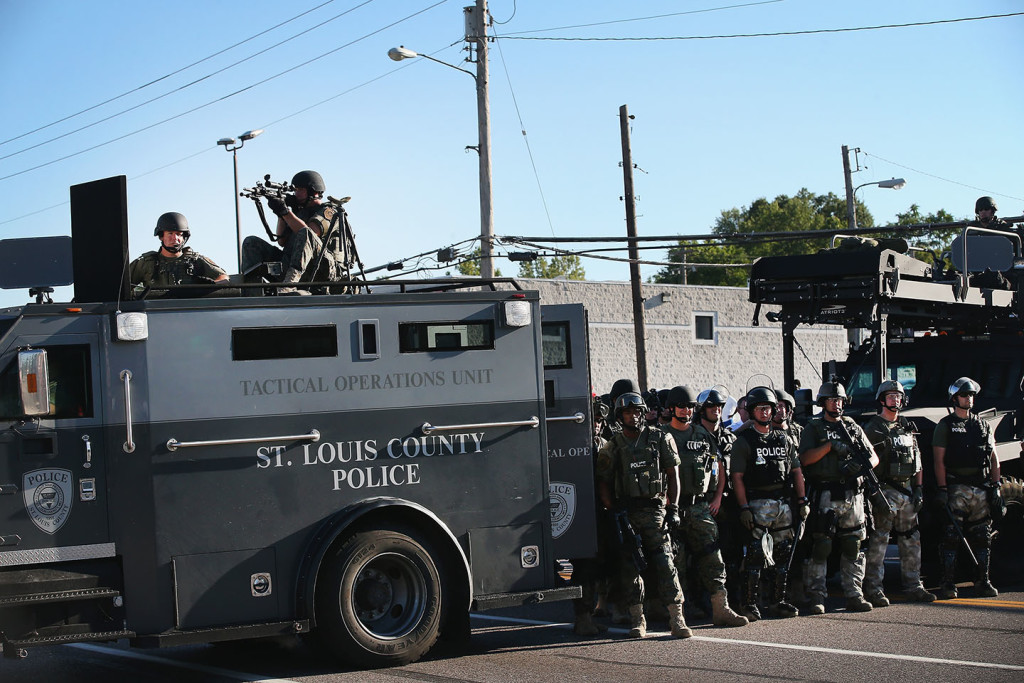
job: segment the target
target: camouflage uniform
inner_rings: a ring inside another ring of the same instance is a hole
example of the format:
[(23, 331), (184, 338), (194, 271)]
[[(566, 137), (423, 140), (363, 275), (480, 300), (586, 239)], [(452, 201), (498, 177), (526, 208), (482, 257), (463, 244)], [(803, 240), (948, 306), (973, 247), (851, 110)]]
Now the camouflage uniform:
[(718, 477), (725, 477), (725, 485), (719, 513), (715, 519), (718, 526), (720, 548), (727, 575), (727, 587), (733, 598), (737, 598), (740, 566), (742, 562), (744, 530), (738, 519), (739, 509), (732, 491), (730, 476), (730, 461), (733, 446), (736, 440), (736, 435), (720, 423), (713, 432), (706, 429), (699, 421), (695, 421), (695, 428), (700, 436), (714, 445), (719, 466), (717, 476), (712, 477), (711, 490), (716, 490)]
[[(958, 418), (954, 413), (942, 418), (936, 426), (933, 437), (933, 446), (946, 448), (944, 461), (948, 491), (948, 503), (972, 549), (978, 562), (976, 585), (989, 584), (989, 563), (992, 538), (989, 490), (986, 486), (989, 481), (991, 463), (990, 455), (996, 446), (991, 428), (986, 421), (971, 412), (966, 419)], [(940, 546), (943, 569), (943, 593), (955, 597), (955, 564), (960, 541), (953, 524), (948, 523)]]
[(707, 498), (714, 491), (711, 487), (718, 472), (717, 448), (704, 437), (707, 433), (704, 429), (699, 436), (693, 426), (684, 431), (669, 426), (665, 430), (674, 437), (680, 459), (680, 491), (679, 510), (682, 522), (679, 532), (681, 543), (675, 561), (680, 583), (686, 585), (686, 567), (687, 553), (694, 558), (699, 579), (709, 594), (725, 590), (725, 567), (721, 554), (717, 524), (712, 516)]
[[(640, 534), (646, 559), (657, 573), (659, 594), (666, 604), (681, 605), (683, 599), (676, 571), (672, 561), (669, 537), (665, 527), (665, 506), (663, 497), (666, 487), (663, 471), (679, 465), (679, 458), (674, 440), (659, 429), (645, 426), (635, 441), (619, 433), (613, 436), (598, 453), (597, 478), (611, 486), (616, 507), (624, 508), (634, 529)], [(620, 552), (620, 568), (623, 588), (627, 594), (627, 604), (643, 605), (644, 587), (640, 574), (628, 557)]]
[[(790, 558), (794, 549), (796, 537), (791, 506), (793, 472), (801, 467), (795, 446), (782, 430), (771, 430), (765, 435), (753, 428), (747, 428), (741, 432), (732, 450), (731, 462), (734, 473), (742, 476), (748, 507), (753, 516), (754, 528), (749, 533), (753, 540), (748, 546), (744, 564), (746, 598), (744, 604), (751, 607), (757, 607), (760, 595), (761, 571), (768, 569), (774, 585), (772, 607), (782, 607), (789, 613), (783, 616), (795, 616), (796, 610), (786, 602)], [(767, 532), (772, 536), (773, 553), (767, 555), (762, 540)], [(750, 613), (760, 616), (756, 610), (750, 609)]]
[(924, 595), (924, 587), (921, 580), (921, 546), (917, 510), (913, 502), (911, 483), (922, 467), (920, 450), (911, 425), (906, 418), (899, 417), (892, 422), (877, 414), (865, 426), (864, 431), (879, 457), (879, 464), (875, 469), (885, 497), (896, 511), (894, 516), (889, 509), (871, 502), (873, 528), (866, 553), (866, 568), (864, 592), (875, 607), (879, 601), (887, 605), (887, 600), (880, 601), (872, 597), (883, 594), (884, 560), (891, 533), (895, 535), (900, 557), (902, 589), (909, 595)]
[(184, 247), (178, 257), (167, 257), (159, 251), (146, 252), (129, 265), (129, 281), (132, 286), (163, 288), (184, 284), (211, 284), (227, 273), (211, 260), (199, 254), (188, 247)]
[[(863, 600), (862, 586), (865, 572), (865, 556), (860, 544), (867, 538), (864, 498), (858, 477), (847, 474), (852, 468), (849, 457), (838, 455), (834, 447), (819, 461), (803, 468), (805, 480), (810, 490), (812, 516), (809, 524), (812, 540), (811, 556), (804, 563), (804, 591), (812, 605), (823, 605), (827, 592), (826, 583), (827, 561), (832, 549), (833, 537), (841, 548), (840, 568), (842, 589), (846, 598)], [(802, 431), (799, 453), (824, 445), (827, 441), (844, 444), (848, 449), (853, 447), (837, 426), (820, 417), (811, 420)], [(851, 436), (871, 453), (871, 446), (860, 427), (849, 417), (841, 417)]]
[[(274, 262), (281, 262), (285, 270), (290, 268), (303, 273), (322, 248), (323, 244), (321, 237), (326, 235), (337, 210), (334, 205), (326, 202), (295, 208), (291, 211), (305, 224), (315, 223), (321, 231), (320, 237), (309, 226), (293, 232), (290, 228), (285, 234), (286, 238), (276, 247), (259, 237), (249, 236), (243, 241), (242, 256), (242, 267), (243, 273), (259, 263)], [(305, 276), (306, 281), (322, 281), (335, 279), (337, 271), (333, 249), (326, 249), (323, 260), (314, 276)]]

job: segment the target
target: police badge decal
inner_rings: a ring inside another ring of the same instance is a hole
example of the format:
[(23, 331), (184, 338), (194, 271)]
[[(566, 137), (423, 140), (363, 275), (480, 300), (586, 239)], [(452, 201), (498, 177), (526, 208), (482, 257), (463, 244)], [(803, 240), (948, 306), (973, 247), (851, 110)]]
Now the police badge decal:
[(73, 500), (72, 491), (72, 472), (64, 469), (42, 469), (25, 473), (23, 479), (23, 498), (26, 510), (35, 526), (47, 534), (53, 534), (62, 527), (68, 519)]
[(549, 482), (551, 520), (552, 524), (552, 538), (558, 539), (571, 525), (575, 516), (576, 506), (576, 488), (574, 484), (563, 482)]

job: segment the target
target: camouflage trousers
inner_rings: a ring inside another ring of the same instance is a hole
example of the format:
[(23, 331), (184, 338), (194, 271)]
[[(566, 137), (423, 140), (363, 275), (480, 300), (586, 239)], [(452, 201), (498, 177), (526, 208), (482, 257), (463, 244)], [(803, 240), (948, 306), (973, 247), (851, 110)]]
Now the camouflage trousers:
[[(293, 233), (282, 248), (275, 246), (258, 237), (250, 236), (243, 241), (242, 250), (242, 268), (243, 272), (260, 263), (280, 261), (285, 269), (292, 268), (303, 273), (323, 245), (321, 239), (309, 227)], [(314, 279), (321, 280), (334, 279), (334, 256), (329, 252), (324, 254), (323, 260)]]
[[(644, 553), (649, 567), (653, 569), (657, 580), (657, 591), (664, 604), (682, 604), (683, 598), (675, 567), (673, 563), (669, 536), (665, 526), (665, 511), (663, 507), (629, 510), (628, 516), (633, 528), (641, 536)], [(621, 554), (620, 573), (626, 605), (642, 605), (644, 601), (644, 581), (628, 555)]]
[[(863, 595), (862, 588), (865, 570), (865, 556), (859, 544), (866, 539), (864, 500), (863, 493), (848, 491), (833, 498), (829, 490), (814, 494), (818, 506), (812, 512), (811, 526), (813, 543), (810, 557), (804, 562), (804, 586), (806, 598), (821, 605), (826, 597), (827, 559), (831, 551), (833, 537), (842, 550), (840, 561), (841, 586), (845, 597), (849, 598)], [(833, 529), (831, 522), (833, 515), (835, 525)]]
[(918, 518), (908, 494), (888, 484), (883, 484), (882, 489), (884, 495), (895, 510), (895, 516), (888, 509), (871, 503), (872, 510), (873, 528), (866, 553), (866, 566), (864, 584), (864, 591), (869, 594), (883, 591), (884, 561), (886, 551), (891, 535), (895, 536), (900, 558), (902, 590), (909, 591), (923, 587), (920, 576), (921, 566), (921, 546)]
[(795, 535), (791, 508), (788, 502), (773, 499), (761, 498), (749, 500), (749, 507), (753, 515), (755, 527), (751, 533), (754, 541), (759, 541), (769, 531), (775, 546), (785, 541), (792, 541)]
[(726, 570), (719, 544), (718, 525), (711, 513), (709, 505), (706, 501), (699, 501), (693, 505), (680, 510), (682, 517), (682, 524), (677, 534), (679, 550), (675, 557), (675, 562), (679, 583), (685, 586), (687, 571), (686, 567), (688, 559), (692, 562), (702, 586), (710, 593), (714, 594), (725, 590)]
[[(985, 488), (961, 484), (953, 484), (948, 487), (949, 507), (957, 518), (963, 532), (973, 549), (991, 547), (991, 522), (987, 491)], [(944, 550), (956, 552), (960, 540), (946, 518), (947, 528), (943, 541)]]

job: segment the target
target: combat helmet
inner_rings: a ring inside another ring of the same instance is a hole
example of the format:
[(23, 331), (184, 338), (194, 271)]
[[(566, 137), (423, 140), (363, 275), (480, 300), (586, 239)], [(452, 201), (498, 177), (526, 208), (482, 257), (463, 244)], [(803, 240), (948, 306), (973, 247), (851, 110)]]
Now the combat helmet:
[(826, 399), (833, 398), (839, 398), (846, 402), (849, 400), (844, 387), (840, 382), (825, 382), (819, 388), (816, 397), (816, 402), (819, 406), (823, 406)]
[(633, 392), (625, 392), (615, 400), (614, 411), (614, 416), (617, 421), (621, 422), (622, 413), (628, 408), (639, 406), (646, 413), (648, 409), (643, 398), (639, 393)]
[(795, 410), (795, 398), (783, 389), (774, 389), (778, 404), (788, 404), (790, 411)]
[(774, 390), (768, 387), (762, 386), (758, 386), (749, 390), (745, 397), (745, 403), (746, 409), (750, 417), (762, 424), (767, 424), (767, 422), (762, 423), (754, 418), (754, 413), (753, 408), (758, 405), (767, 404), (771, 406), (771, 413), (769, 417), (769, 421), (776, 411), (778, 404), (778, 399)]
[(907, 406), (907, 399), (905, 390), (903, 386), (899, 381), (890, 379), (885, 381), (880, 384), (876, 392), (876, 399), (880, 404), (884, 404), (884, 398), (885, 394), (895, 392), (899, 394), (901, 398), (900, 402), (897, 408), (902, 409)]
[(186, 218), (183, 214), (176, 212), (163, 213), (159, 218), (154, 229), (154, 235), (162, 240), (162, 235), (164, 231), (180, 232), (183, 237), (182, 245), (166, 246), (161, 247), (171, 253), (177, 253), (182, 251), (190, 236), (190, 230), (188, 222)]
[(995, 200), (990, 196), (983, 196), (977, 199), (975, 207), (976, 214), (982, 210), (990, 210), (996, 213), (997, 207)]
[(666, 400), (667, 407), (674, 408), (677, 406), (695, 406), (698, 397), (695, 391), (689, 386), (681, 385), (683, 386), (676, 386), (669, 390)]
[(160, 237), (164, 231), (174, 231), (181, 232), (187, 241), (190, 235), (190, 230), (188, 222), (186, 218), (183, 214), (176, 212), (168, 212), (163, 214), (158, 219), (154, 231), (154, 236)]
[(312, 194), (322, 195), (326, 191), (326, 187), (322, 177), (318, 172), (310, 170), (304, 170), (295, 174), (291, 182), (292, 186), (305, 188)]

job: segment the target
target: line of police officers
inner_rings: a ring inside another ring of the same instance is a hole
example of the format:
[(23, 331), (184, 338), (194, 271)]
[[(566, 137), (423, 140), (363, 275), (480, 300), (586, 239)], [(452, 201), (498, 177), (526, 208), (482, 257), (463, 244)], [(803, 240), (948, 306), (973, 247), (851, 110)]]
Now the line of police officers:
[[(890, 605), (883, 589), (884, 557), (891, 536), (899, 548), (903, 595), (910, 601), (931, 602), (937, 598), (922, 585), (918, 515), (924, 503), (921, 453), (912, 424), (899, 413), (906, 407), (906, 393), (899, 381), (886, 380), (876, 390), (879, 412), (862, 428), (843, 412), (848, 400), (844, 387), (834, 380), (821, 385), (815, 398), (822, 411), (802, 428), (793, 422), (794, 398), (785, 391), (758, 386), (741, 399), (749, 417), (732, 432), (721, 419), (728, 397), (716, 387), (698, 393), (685, 385), (661, 394), (664, 413), (647, 420), (648, 406), (632, 380), (620, 380), (595, 406), (595, 470), (599, 504), (609, 513), (625, 518), (635, 530), (651, 570), (650, 587), (665, 607), (672, 636), (691, 637), (683, 615), (683, 588), (689, 568), (709, 596), (714, 626), (739, 627), (763, 617), (788, 618), (800, 614), (825, 613), (827, 563), (834, 546), (839, 550), (840, 579), (847, 611), (863, 612)], [(948, 387), (951, 412), (935, 426), (933, 452), (938, 493), (934, 502), (946, 521), (941, 547), (941, 599), (957, 598), (956, 559), (961, 543), (976, 557), (975, 594), (983, 598), (998, 595), (988, 576), (993, 523), (1005, 510), (998, 488), (1000, 475), (992, 429), (971, 410), (981, 386), (964, 376)], [(608, 588), (606, 599), (614, 615), (617, 601), (625, 608), (617, 621), (630, 624), (629, 638), (646, 636), (644, 573), (616, 541), (603, 538), (600, 553), (607, 553), (605, 582), (593, 563), (583, 562), (584, 598), (576, 603), (576, 633), (595, 636), (602, 628), (593, 619), (603, 584)], [(789, 586), (790, 571), (802, 540), (802, 586)], [(865, 504), (864, 481), (871, 467), (882, 493)], [(604, 424), (601, 400), (613, 405), (613, 420)], [(606, 519), (598, 527), (602, 536), (611, 536)], [(729, 588), (740, 613), (729, 607)]]

